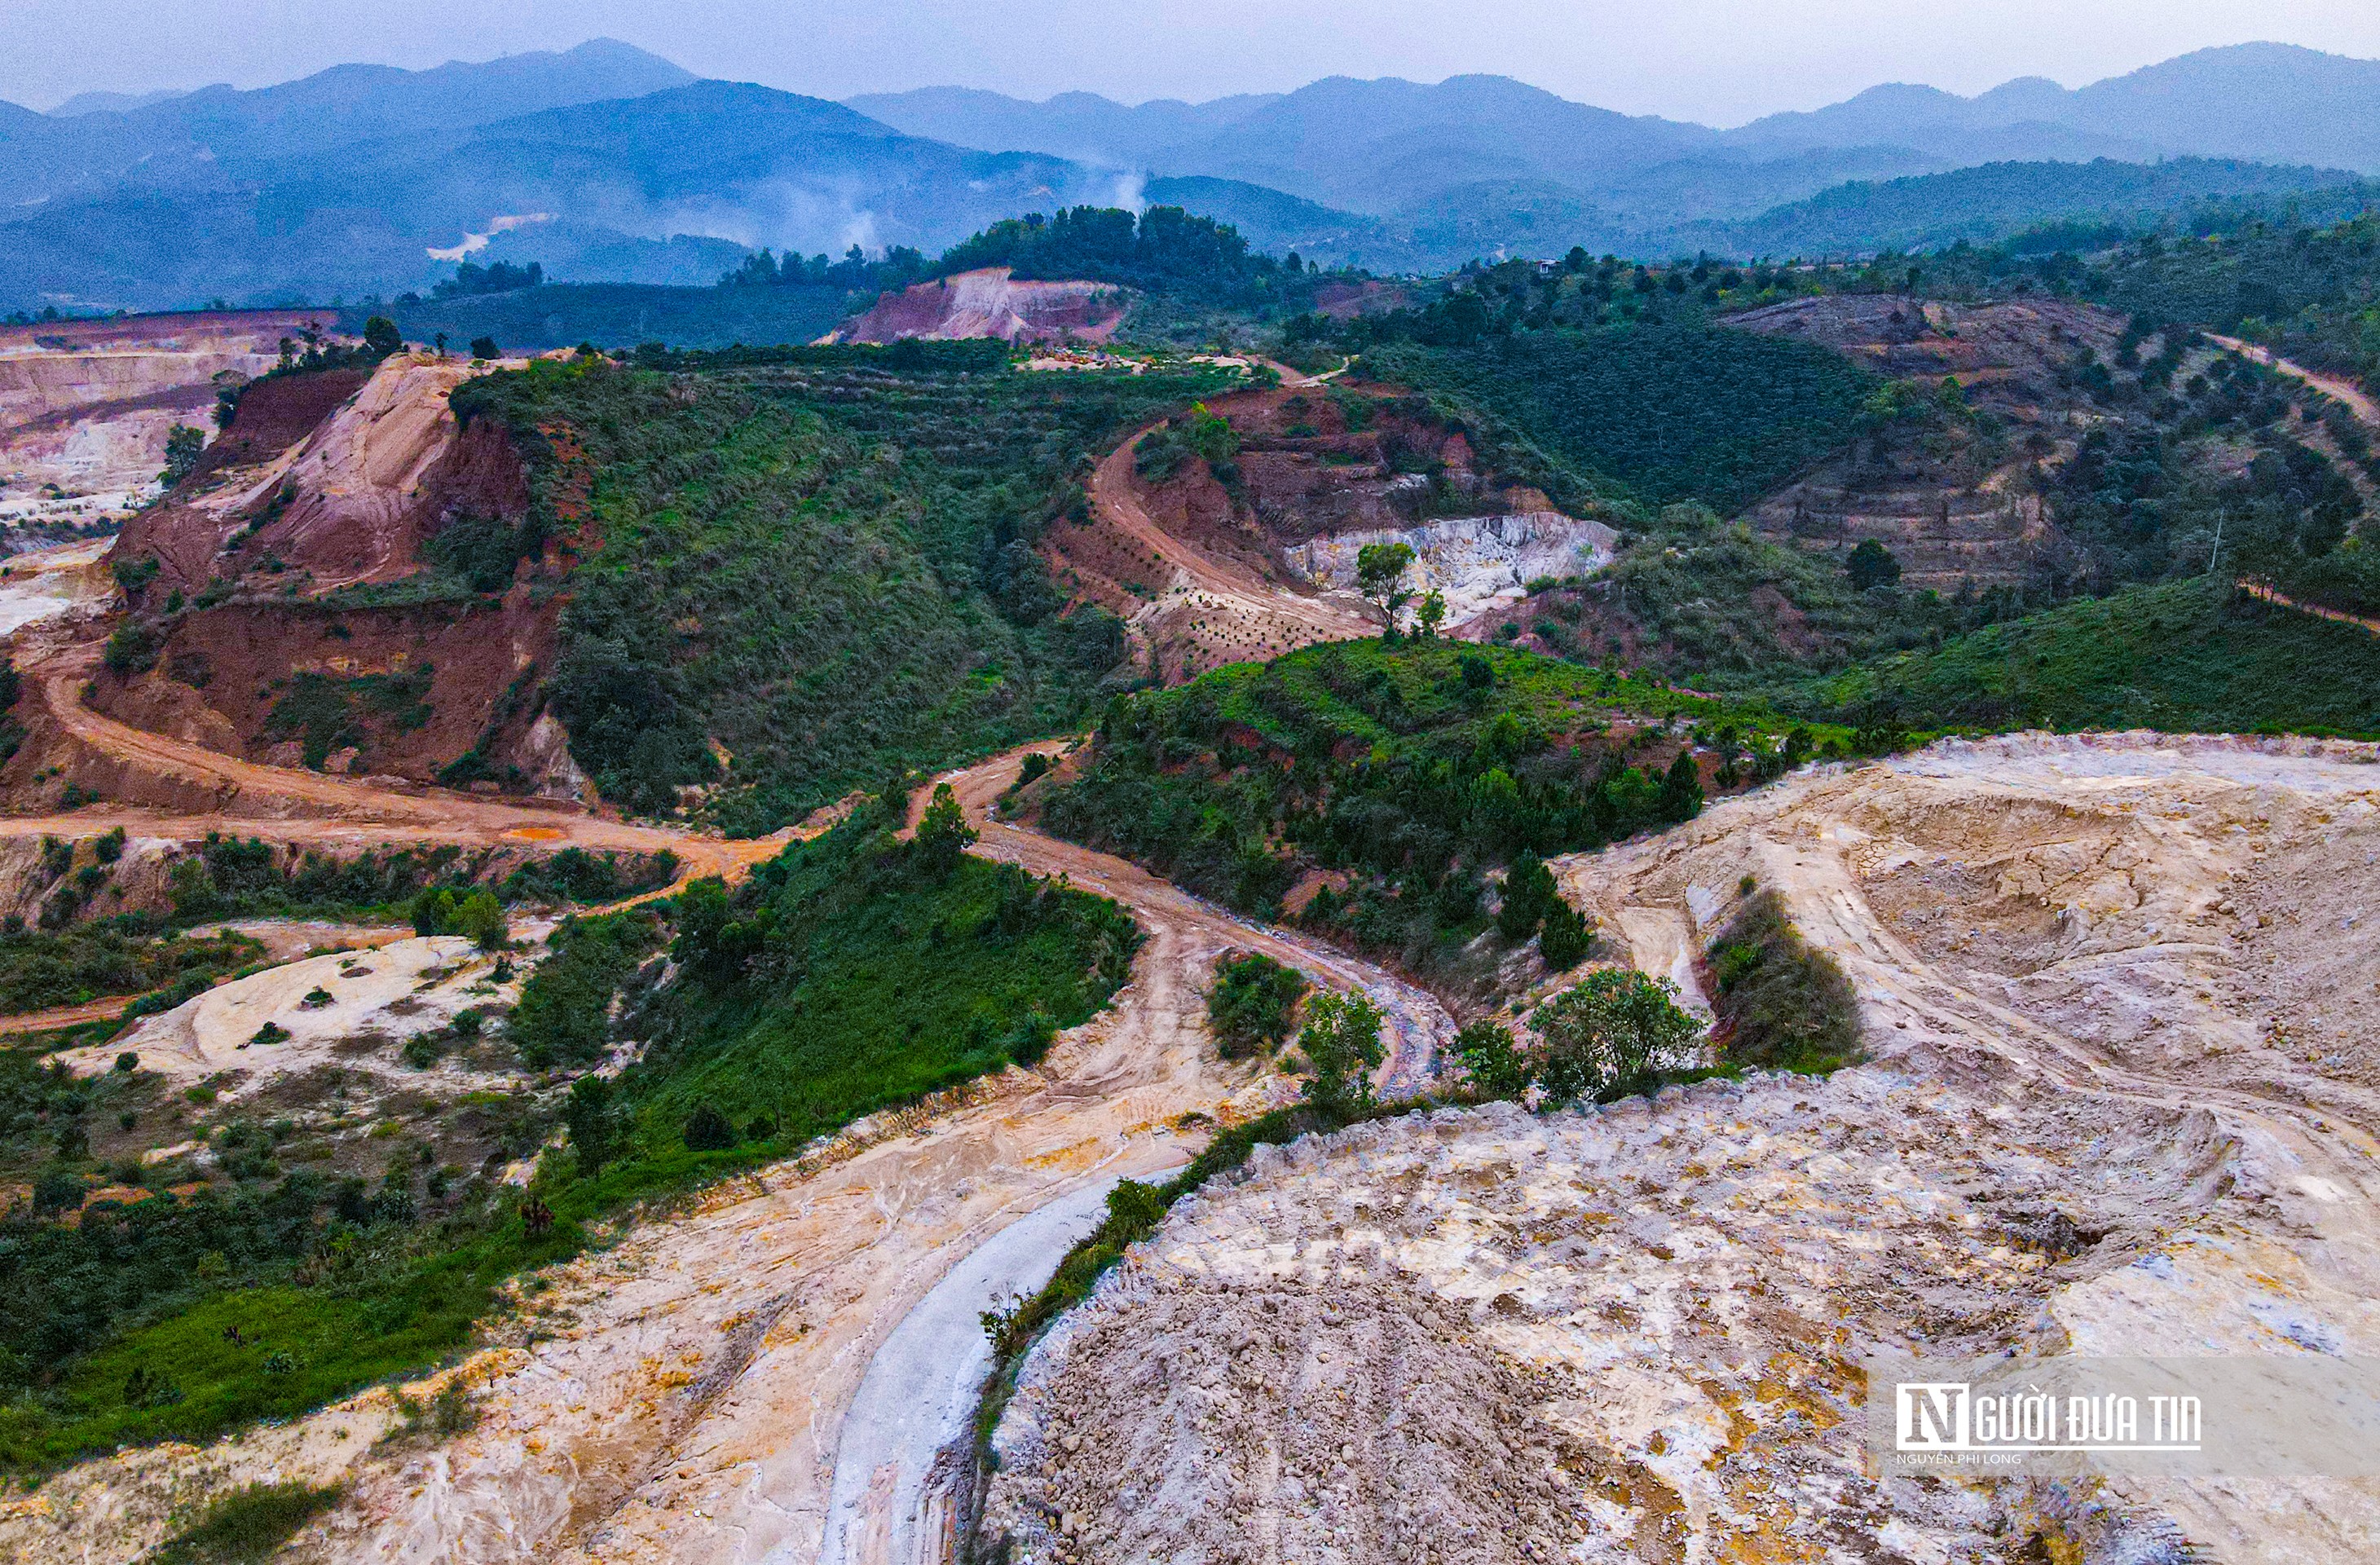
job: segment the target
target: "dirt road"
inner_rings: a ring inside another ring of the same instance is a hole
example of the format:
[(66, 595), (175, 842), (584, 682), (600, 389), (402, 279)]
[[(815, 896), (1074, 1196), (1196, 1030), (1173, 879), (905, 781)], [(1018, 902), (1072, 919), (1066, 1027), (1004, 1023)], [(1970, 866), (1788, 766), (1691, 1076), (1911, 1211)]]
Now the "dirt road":
[(2380, 636), (2380, 617), (2360, 616), (2342, 611), (2300, 601), (2264, 584), (2242, 577), (2236, 583), (2240, 588), (2261, 600), (2311, 615), (2339, 623), (2356, 625)]
[(2344, 378), (2313, 370), (2275, 355), (2265, 347), (2238, 339), (2206, 333), (2206, 340), (2301, 382), (2346, 405), (2360, 421), (2375, 430), (2380, 430), (2380, 406), (2359, 387)]
[[(1378, 634), (1378, 625), (1345, 601), (1303, 593), (1264, 579), (1245, 566), (1217, 557), (1159, 526), (1138, 496), (1133, 447), (1150, 430), (1142, 430), (1116, 448), (1098, 466), (1088, 490), (1093, 532), (1107, 535), (1087, 540), (1098, 552), (1140, 561), (1139, 570), (1164, 579), (1163, 588), (1127, 617), (1137, 645), (1156, 650), (1170, 682), (1228, 661), (1271, 658), (1317, 642), (1361, 638)], [(1062, 536), (1052, 540), (1063, 576), (1068, 543)]]
[[(821, 1153), (710, 1191), (688, 1215), (644, 1226), (613, 1249), (579, 1259), (525, 1304), (520, 1327), (534, 1343), (491, 1359), (480, 1427), (430, 1454), (372, 1454), (329, 1433), (359, 1415), (338, 1406), (304, 1419), (298, 1436), (259, 1432), (211, 1449), (212, 1471), (228, 1484), (272, 1473), (351, 1482), (354, 1497), (325, 1526), (328, 1557), (362, 1561), (811, 1560), (820, 1556), (844, 1450), (880, 1470), (842, 1478), (856, 1561), (908, 1526), (910, 1499), (930, 1511), (948, 1496), (909, 1462), (918, 1448), (870, 1411), (856, 1431), (845, 1415), (887, 1341), (961, 1260), (1024, 1218), (1120, 1177), (1157, 1177), (1193, 1152), (1207, 1124), (1258, 1112), (1294, 1089), (1257, 1065), (1220, 1062), (1205, 1030), (1203, 988), (1216, 954), (1228, 948), (1263, 950), (1329, 984), (1368, 988), (1389, 1015), (1385, 1091), (1417, 1082), (1453, 1024), (1428, 996), (1343, 954), (1219, 912), (1125, 862), (987, 821), (978, 851), (1115, 897), (1133, 908), (1148, 939), (1111, 1010), (1062, 1037), (1038, 1070), (1013, 1070), (929, 1108), (857, 1124)], [(160, 1451), (134, 1451), (62, 1474), (0, 1521), (0, 1554), (87, 1547), (90, 1565), (126, 1561), (153, 1540), (185, 1464)], [(1014, 779), (1020, 751), (951, 778), (975, 817)], [(963, 1338), (911, 1369), (958, 1374), (977, 1342)], [(118, 1519), (103, 1540), (64, 1531), (75, 1514), (103, 1511)]]

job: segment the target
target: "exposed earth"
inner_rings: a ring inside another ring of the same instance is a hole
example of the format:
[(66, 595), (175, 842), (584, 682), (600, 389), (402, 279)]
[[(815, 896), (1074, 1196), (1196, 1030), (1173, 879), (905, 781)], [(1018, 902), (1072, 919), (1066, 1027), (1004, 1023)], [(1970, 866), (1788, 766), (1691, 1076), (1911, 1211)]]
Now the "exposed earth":
[(836, 328), (823, 341), (881, 344), (910, 337), (935, 340), (991, 337), (1014, 343), (1104, 343), (1127, 314), (1132, 291), (1094, 282), (1013, 280), (1008, 267), (997, 267), (962, 273), (885, 296), (868, 310)]
[[(1560, 866), (1563, 886), (1618, 931), (1649, 910), (1708, 938), (1748, 873), (1782, 894), (1804, 935), (1841, 961), (1859, 989), (1870, 1062), (1823, 1081), (1765, 1075), (1541, 1119), (1508, 1108), (1395, 1120), (1258, 1158), (1245, 1178), (1188, 1203), (1036, 1353), (1004, 1425), (989, 1523), (1029, 1559), (2362, 1559), (2380, 1544), (2380, 1487), (2349, 1480), (1959, 1485), (1873, 1480), (1862, 1468), (1862, 1359), (1883, 1351), (1955, 1358), (2004, 1352), (2371, 1354), (2380, 1343), (2372, 1116), (2380, 1044), (2370, 1004), (2380, 939), (2362, 920), (2369, 863), (2380, 863), (2380, 758), (2371, 746), (2119, 737), (1948, 743), (1878, 767), (1822, 769), (1712, 808), (1690, 826)], [(1658, 970), (1669, 963), (1623, 936), (1621, 956)]]

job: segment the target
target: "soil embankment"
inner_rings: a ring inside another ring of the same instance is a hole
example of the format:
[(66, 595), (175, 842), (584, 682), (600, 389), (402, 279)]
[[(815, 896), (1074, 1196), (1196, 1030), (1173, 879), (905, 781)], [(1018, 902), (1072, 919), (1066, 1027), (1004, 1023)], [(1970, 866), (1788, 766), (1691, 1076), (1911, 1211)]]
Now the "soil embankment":
[(212, 433), (212, 412), (220, 387), (258, 376), (276, 364), (281, 340), (333, 324), (330, 311), (233, 311), (0, 325), (0, 520), (33, 524), (90, 523), (120, 515), (148, 492), (164, 466), (167, 436), (176, 424)]

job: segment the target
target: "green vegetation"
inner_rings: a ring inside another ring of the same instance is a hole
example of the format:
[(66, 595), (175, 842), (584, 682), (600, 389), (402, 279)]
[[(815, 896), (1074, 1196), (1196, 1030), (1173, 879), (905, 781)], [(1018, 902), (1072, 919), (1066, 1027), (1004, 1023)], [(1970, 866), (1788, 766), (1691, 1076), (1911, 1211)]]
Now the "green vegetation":
[(2170, 732), (2296, 732), (2380, 735), (2380, 635), (2263, 601), (2201, 577), (2081, 601), (1953, 640), (1937, 649), (1884, 660), (1809, 687), (1812, 708), (1914, 734), (1954, 730), (2154, 728)]
[[(850, 1120), (1038, 1056), (1058, 1033), (1100, 1007), (1126, 976), (1138, 932), (1115, 904), (969, 856), (894, 840), (897, 795), (816, 842), (794, 847), (732, 893), (713, 880), (694, 886), (674, 904), (565, 923), (511, 1024), (524, 1053), (541, 1048), (555, 1062), (595, 1058), (620, 1025), (651, 1044), (617, 1079), (583, 1079), (561, 1110), (574, 1154), (547, 1159), (526, 1194), (478, 1178), (451, 1183), (400, 1144), (378, 1184), (278, 1170), (270, 1130), (234, 1122), (215, 1137), (229, 1183), (89, 1205), (73, 1225), (52, 1215), (84, 1199), (93, 1182), (78, 1123), (143, 1098), (155, 1081), (134, 1068), (80, 1081), (20, 1056), (0, 1057), (0, 1126), (27, 1158), (45, 1158), (33, 1201), (0, 1217), (0, 1466), (37, 1471), (121, 1442), (206, 1438), (239, 1423), (296, 1413), (372, 1380), (416, 1370), (468, 1345), (504, 1277), (576, 1252), (595, 1216), (796, 1147)], [(657, 988), (664, 916), (674, 916), (676, 982)]]
[[(158, 923), (186, 925), (229, 917), (282, 916), (316, 917), (409, 916), (414, 900), (424, 890), (467, 898), (487, 875), (493, 850), (468, 850), (455, 845), (366, 851), (348, 860), (310, 851), (285, 864), (271, 844), (211, 832), (202, 846), (176, 861), (168, 875), (169, 916), (124, 915), (127, 929), (149, 933)], [(566, 850), (549, 860), (527, 863), (491, 887), (498, 900), (510, 902), (607, 901), (667, 885), (679, 869), (674, 855), (591, 855)]]
[(1208, 997), (1208, 1023), (1223, 1059), (1242, 1059), (1272, 1052), (1290, 1036), (1298, 1005), (1311, 986), (1301, 973), (1258, 952), (1228, 952), (1217, 962)]
[(15, 1015), (54, 1007), (80, 1004), (103, 996), (125, 995), (195, 983), (201, 989), (216, 977), (264, 956), (261, 942), (231, 931), (200, 940), (180, 936), (145, 938), (116, 928), (92, 927), (54, 932), (24, 930), (0, 931), (0, 1014)]
[(1228, 666), (1175, 690), (1120, 697), (1111, 703), (1088, 766), (1046, 800), (1041, 824), (1057, 834), (1133, 857), (1179, 883), (1247, 913), (1272, 917), (1292, 884), (1312, 867), (1345, 871), (1346, 890), (1322, 889), (1301, 915), (1307, 925), (1421, 969), (1453, 961), (1458, 949), (1487, 929), (1486, 874), (1519, 855), (1577, 851), (1693, 816), (1704, 802), (1694, 759), (1657, 726), (1676, 720), (1723, 726), (1749, 777), (1780, 770), (1788, 751), (1764, 734), (1781, 726), (1757, 710), (1678, 693), (1642, 680), (1505, 649), (1412, 639), (1337, 644), (1301, 650), (1268, 665)]
[(968, 855), (943, 852), (924, 830), (906, 845), (891, 837), (892, 812), (872, 809), (821, 838), (792, 847), (734, 891), (700, 882), (681, 897), (674, 956), (684, 976), (638, 1017), (649, 1051), (620, 1081), (635, 1143), (662, 1167), (690, 1155), (672, 1148), (690, 1115), (707, 1106), (753, 1134), (793, 1146), (860, 1115), (907, 1102), (1014, 1063), (1034, 1064), (1059, 1031), (1088, 1018), (1125, 979), (1140, 934), (1116, 904)]
[(268, 741), (299, 740), (303, 765), (320, 771), (334, 750), (369, 746), (381, 733), (400, 734), (419, 729), (430, 722), (433, 712), (427, 703), (434, 674), (433, 666), (425, 663), (401, 672), (338, 678), (311, 672), (298, 672), (274, 685), (286, 691), (268, 712), (261, 732)]
[(1783, 337), (1701, 325), (1663, 323), (1577, 332), (1544, 331), (1482, 338), (1463, 346), (1398, 345), (1366, 354), (1366, 373), (1447, 398), (1491, 416), (1545, 451), (1657, 505), (1694, 498), (1728, 509), (1755, 498), (1843, 442), (1877, 383), (1872, 374), (1828, 348)]
[(1773, 890), (1754, 891), (1710, 945), (1706, 955), (1718, 988), (1715, 1000), (1722, 1060), (1730, 1064), (1821, 1074), (1856, 1062), (1861, 1056), (1856, 994), (1833, 957), (1809, 946), (1791, 923), (1782, 901)]
[(929, 274), (941, 275), (981, 267), (1008, 265), (1018, 278), (1085, 280), (1113, 283), (1149, 292), (1258, 311), (1309, 308), (1313, 288), (1308, 272), (1264, 254), (1251, 254), (1247, 243), (1232, 226), (1159, 204), (1137, 214), (1120, 209), (1084, 206), (1001, 222), (947, 251)]
[[(1032, 547), (1044, 525), (1081, 506), (1078, 468), (1135, 425), (1229, 382), (1223, 374), (1010, 375), (997, 343), (931, 345), (650, 359), (698, 371), (688, 376), (583, 360), (482, 378), (455, 394), (458, 414), (503, 419), (528, 456), (540, 535), (570, 539), (592, 556), (573, 573), (560, 658), (543, 689), (605, 795), (648, 814), (677, 809), (682, 786), (716, 785), (699, 809), (736, 832), (762, 832), (903, 767), (934, 767), (1076, 722), (1123, 652), (1121, 625), (1097, 610), (1066, 614)], [(733, 756), (722, 775), (711, 740)]]
[(1475, 1096), (1515, 1100), (1535, 1087), (1547, 1106), (1610, 1101), (1655, 1090), (1666, 1081), (1690, 1079), (1702, 1073), (1682, 1058), (1703, 1036), (1702, 1025), (1678, 1006), (1674, 984), (1626, 968), (1601, 968), (1535, 1010), (1529, 1023), (1538, 1041), (1525, 1049), (1498, 1023), (1474, 1023), (1459, 1033), (1454, 1049)]
[(295, 1481), (250, 1485), (214, 1499), (193, 1524), (176, 1535), (147, 1558), (148, 1565), (261, 1565), (307, 1522), (337, 1501), (343, 1491), (338, 1486), (316, 1486)]

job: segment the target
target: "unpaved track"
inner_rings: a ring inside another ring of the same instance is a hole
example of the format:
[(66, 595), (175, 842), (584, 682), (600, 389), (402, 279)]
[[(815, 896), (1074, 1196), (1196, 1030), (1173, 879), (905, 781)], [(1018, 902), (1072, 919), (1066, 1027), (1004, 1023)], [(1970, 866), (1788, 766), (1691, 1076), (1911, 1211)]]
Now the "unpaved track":
[[(1203, 639), (1195, 624), (1227, 625), (1259, 650), (1228, 656), (1219, 648), (1205, 649), (1209, 661), (1232, 661), (1238, 656), (1275, 656), (1314, 643), (1363, 638), (1379, 634), (1378, 625), (1342, 601), (1295, 592), (1213, 556), (1160, 527), (1138, 498), (1133, 447), (1158, 424), (1152, 424), (1123, 442), (1099, 465), (1087, 495), (1096, 523), (1157, 558), (1172, 574), (1160, 596), (1131, 615), (1128, 622), (1143, 645), (1153, 645), (1174, 665), (1182, 654), (1198, 652)], [(1182, 671), (1170, 665), (1169, 677)]]
[[(540, 1340), (487, 1359), (480, 1425), (431, 1453), (372, 1455), (325, 1432), (356, 1415), (331, 1408), (304, 1421), (306, 1460), (290, 1457), (290, 1439), (260, 1433), (211, 1449), (208, 1470), (225, 1483), (301, 1475), (352, 1483), (352, 1498), (320, 1531), (324, 1558), (362, 1561), (807, 1561), (819, 1558), (851, 1403), (880, 1346), (960, 1259), (1025, 1216), (1114, 1177), (1157, 1177), (1196, 1149), (1201, 1115), (1226, 1120), (1262, 1110), (1294, 1089), (1256, 1065), (1220, 1062), (1205, 1030), (1203, 986), (1223, 949), (1262, 950), (1333, 986), (1367, 988), (1390, 1015), (1385, 1091), (1416, 1083), (1452, 1024), (1428, 996), (1338, 952), (1233, 918), (1122, 861), (996, 823), (984, 823), (978, 852), (1113, 896), (1133, 908), (1148, 939), (1111, 1010), (1062, 1037), (1037, 1071), (1012, 1070), (935, 1109), (864, 1122), (821, 1155), (712, 1189), (683, 1218), (647, 1224), (613, 1250), (580, 1258), (527, 1304), (520, 1327)], [(89, 1565), (120, 1565), (154, 1539), (173, 1485), (192, 1464), (170, 1450), (127, 1453), (60, 1475), (0, 1519), (0, 1558), (55, 1559), (69, 1547)], [(897, 1472), (869, 1474), (856, 1523), (859, 1537), (890, 1538), (892, 1495), (922, 1493), (929, 1509), (948, 1496)], [(1014, 780), (1020, 751), (949, 778), (975, 817)], [(77, 1512), (114, 1518), (103, 1533), (63, 1525)], [(907, 1450), (877, 1429), (851, 1449)]]
[(2261, 600), (2316, 617), (2358, 626), (2380, 636), (2380, 617), (2360, 616), (2342, 611), (2298, 601), (2259, 582), (2241, 577), (2237, 584), (2240, 588)]
[(2207, 333), (2207, 340), (2307, 384), (2346, 405), (2362, 423), (2380, 431), (2380, 405), (2355, 384), (2340, 377), (2316, 371), (2277, 357), (2263, 346), (2234, 338)]
[(711, 874), (735, 879), (807, 831), (795, 826), (762, 838), (736, 841), (602, 817), (566, 806), (520, 805), (441, 790), (402, 792), (362, 781), (249, 761), (176, 738), (129, 726), (84, 706), (79, 688), (96, 668), (97, 649), (86, 639), (32, 650), (27, 688), (40, 702), (41, 715), (96, 757), (189, 797), (211, 801), (204, 810), (161, 810), (103, 804), (53, 817), (0, 817), (0, 836), (87, 836), (121, 825), (130, 835), (197, 841), (212, 831), (264, 835), (284, 842), (351, 854), (373, 846), (415, 844), (504, 845), (634, 853), (674, 852), (684, 864), (679, 882)]

